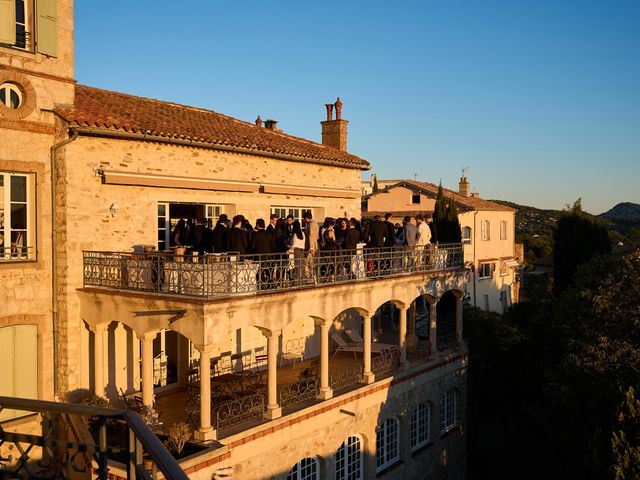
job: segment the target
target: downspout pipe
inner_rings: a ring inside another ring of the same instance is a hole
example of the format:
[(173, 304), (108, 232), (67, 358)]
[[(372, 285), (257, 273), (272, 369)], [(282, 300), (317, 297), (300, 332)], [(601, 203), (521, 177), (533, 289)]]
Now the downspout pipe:
[(74, 129), (70, 129), (71, 135), (70, 137), (51, 146), (50, 151), (51, 174), (50, 178), (51, 186), (51, 213), (52, 217), (51, 224), (51, 260), (52, 270), (51, 281), (52, 293), (51, 297), (52, 305), (53, 350), (54, 392), (54, 398), (57, 402), (59, 395), (59, 391), (58, 372), (59, 368), (58, 351), (58, 303), (57, 288), (58, 284), (57, 267), (57, 220), (56, 195), (57, 173), (57, 161), (56, 157), (58, 150), (77, 139), (79, 133)]

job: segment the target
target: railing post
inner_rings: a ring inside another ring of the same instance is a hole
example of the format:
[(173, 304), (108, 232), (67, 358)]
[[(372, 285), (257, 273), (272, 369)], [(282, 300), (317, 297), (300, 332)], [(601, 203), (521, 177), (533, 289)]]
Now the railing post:
[(100, 397), (104, 397), (105, 393), (104, 366), (104, 334), (109, 324), (98, 324), (91, 328), (94, 334), (94, 394)]
[(102, 480), (107, 480), (107, 475), (108, 471), (107, 466), (108, 461), (107, 450), (106, 425), (106, 417), (99, 417), (99, 451), (98, 478)]
[(407, 331), (407, 307), (403, 305), (399, 310), (399, 336), (398, 343), (399, 341), (400, 362), (403, 369), (409, 369), (409, 363), (407, 360), (407, 347), (406, 343)]
[(321, 352), (320, 365), (320, 388), (318, 396), (319, 400), (326, 400), (332, 398), (333, 392), (329, 384), (329, 333), (330, 325), (327, 321), (323, 320), (320, 324), (320, 348)]
[(194, 436), (197, 440), (204, 441), (217, 440), (217, 433), (211, 424), (211, 373), (210, 368), (211, 360), (210, 346), (197, 346), (200, 356), (200, 427), (194, 431)]
[(273, 331), (263, 330), (263, 334), (267, 337), (267, 355), (268, 385), (267, 410), (265, 413), (265, 417), (271, 420), (281, 417), (282, 412), (277, 400), (277, 368), (278, 346), (281, 331), (277, 330)]
[(439, 355), (439, 352), (437, 344), (437, 301), (434, 299), (429, 300), (429, 340), (431, 348), (431, 356), (436, 359)]
[(371, 367), (371, 355), (372, 347), (371, 349), (372, 339), (372, 316), (368, 313), (363, 315), (364, 326), (363, 331), (363, 383), (369, 384), (374, 382), (375, 376), (372, 372)]
[(140, 338), (142, 342), (142, 390), (143, 404), (152, 407), (153, 405), (153, 341), (156, 336), (156, 332), (148, 332), (143, 334)]

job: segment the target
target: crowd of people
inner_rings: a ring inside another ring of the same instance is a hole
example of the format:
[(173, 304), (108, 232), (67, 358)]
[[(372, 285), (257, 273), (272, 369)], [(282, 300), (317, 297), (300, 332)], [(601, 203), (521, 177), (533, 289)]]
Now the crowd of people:
[(359, 244), (364, 244), (365, 248), (386, 248), (402, 246), (425, 246), (438, 240), (431, 217), (419, 215), (404, 217), (402, 225), (393, 222), (393, 214), (387, 213), (383, 219), (378, 215), (362, 222), (354, 218), (342, 218), (334, 219), (328, 216), (321, 225), (313, 220), (312, 212), (304, 212), (302, 223), (291, 215), (281, 219), (277, 214), (271, 214), (268, 226), (263, 218), (258, 218), (253, 226), (243, 215), (235, 215), (230, 222), (226, 214), (221, 214), (213, 229), (202, 220), (179, 220), (171, 235), (171, 246), (187, 248), (202, 255), (209, 253), (264, 254), (292, 253), (300, 257), (320, 251), (356, 250)]

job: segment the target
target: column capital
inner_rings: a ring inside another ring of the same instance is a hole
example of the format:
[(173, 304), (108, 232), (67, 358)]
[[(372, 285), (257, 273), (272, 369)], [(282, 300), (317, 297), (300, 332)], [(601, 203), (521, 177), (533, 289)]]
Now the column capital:
[(137, 333), (137, 337), (142, 341), (153, 341), (156, 337), (158, 333), (158, 331), (155, 331), (151, 332), (145, 332), (141, 334)]
[(211, 353), (214, 347), (214, 345), (210, 344), (205, 345), (199, 344), (193, 344), (193, 345), (198, 352), (203, 353)]
[(277, 337), (282, 333), (282, 330), (271, 330), (261, 327), (257, 327), (260, 331), (266, 338)]
[(99, 324), (93, 325), (89, 327), (92, 332), (96, 334), (100, 334), (103, 333), (108, 329), (109, 323), (101, 323), (103, 324)]

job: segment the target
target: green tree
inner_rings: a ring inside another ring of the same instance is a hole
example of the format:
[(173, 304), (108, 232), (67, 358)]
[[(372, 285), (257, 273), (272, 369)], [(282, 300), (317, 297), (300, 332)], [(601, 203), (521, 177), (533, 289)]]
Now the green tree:
[(612, 445), (614, 456), (614, 470), (615, 480), (628, 480), (640, 478), (640, 401), (636, 396), (633, 386), (630, 386), (625, 393), (625, 399), (621, 406), (618, 417), (619, 426), (617, 431), (614, 431), (612, 438)]
[(554, 235), (554, 248), (553, 252), (554, 264), (554, 293), (561, 294), (569, 285), (576, 268), (590, 260), (593, 256), (611, 253), (611, 246), (607, 231), (602, 225), (596, 223), (583, 212), (581, 206), (581, 199), (579, 199), (565, 211), (559, 220)]
[(379, 191), (378, 180), (377, 182), (377, 177), (378, 176), (374, 177), (373, 187), (372, 188), (372, 192), (375, 193)]
[(448, 231), (447, 233), (448, 237), (444, 242), (451, 243), (460, 243), (462, 240), (461, 226), (459, 221), (457, 207), (454, 199), (452, 196), (449, 200), (447, 207), (447, 213), (446, 220), (447, 218)]

